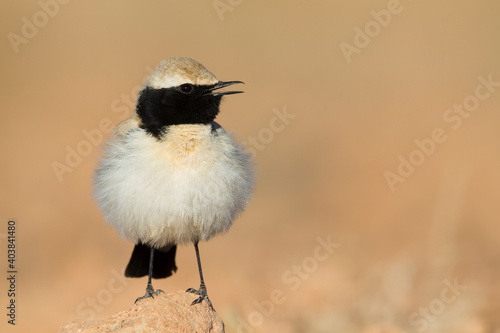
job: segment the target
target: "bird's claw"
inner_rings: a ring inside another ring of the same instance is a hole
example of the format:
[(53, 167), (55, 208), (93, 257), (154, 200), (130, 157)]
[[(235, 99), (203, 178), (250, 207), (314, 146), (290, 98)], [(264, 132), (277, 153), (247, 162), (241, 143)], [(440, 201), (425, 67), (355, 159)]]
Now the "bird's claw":
[(146, 289), (146, 292), (144, 296), (139, 297), (135, 300), (134, 304), (138, 302), (140, 300), (148, 298), (153, 298), (161, 293), (164, 293), (164, 291), (160, 289), (157, 289), (156, 292), (151, 284), (149, 284)]
[(199, 287), (201, 288), (197, 290), (193, 288), (190, 288), (185, 291), (191, 293), (198, 295), (200, 296), (192, 302), (191, 305), (192, 305), (200, 303), (204, 300), (205, 300), (212, 310), (214, 309), (212, 304), (209, 298), (208, 297), (206, 287), (202, 286)]

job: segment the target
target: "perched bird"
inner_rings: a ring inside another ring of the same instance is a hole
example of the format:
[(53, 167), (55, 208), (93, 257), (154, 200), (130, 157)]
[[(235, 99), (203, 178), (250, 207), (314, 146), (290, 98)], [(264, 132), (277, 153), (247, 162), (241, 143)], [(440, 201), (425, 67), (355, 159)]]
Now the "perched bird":
[(136, 300), (154, 296), (163, 291), (153, 289), (151, 279), (171, 276), (177, 270), (175, 259), (177, 245), (194, 242), (200, 278), (200, 288), (186, 290), (199, 296), (192, 304), (199, 303), (204, 300), (211, 306), (203, 276), (198, 246), (199, 241), (207, 241), (216, 235), (228, 231), (236, 217), (243, 211), (250, 198), (253, 186), (253, 176), (250, 154), (239, 144), (214, 120), (218, 114), (222, 96), (243, 92), (218, 90), (242, 81), (221, 82), (201, 64), (190, 58), (167, 58), (161, 62), (146, 80), (140, 89), (134, 112), (130, 118), (117, 125), (110, 139), (104, 147), (104, 155), (95, 173), (95, 197), (105, 218), (117, 231), (121, 237), (135, 242), (135, 247), (125, 273), (127, 277), (149, 276), (145, 295)]

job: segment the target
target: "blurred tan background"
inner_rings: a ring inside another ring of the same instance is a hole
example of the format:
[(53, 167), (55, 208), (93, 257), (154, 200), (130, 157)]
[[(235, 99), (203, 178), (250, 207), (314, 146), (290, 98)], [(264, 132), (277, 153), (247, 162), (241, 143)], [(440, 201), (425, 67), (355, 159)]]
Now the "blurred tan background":
[[(17, 326), (7, 325), (7, 279), (0, 278), (2, 332), (53, 332), (64, 323), (77, 318), (104, 318), (131, 305), (144, 291), (146, 279), (120, 279), (134, 246), (121, 238), (103, 220), (92, 197), (92, 175), (100, 154), (101, 135), (107, 138), (106, 122), (116, 124), (131, 113), (136, 92), (149, 71), (167, 56), (188, 56), (200, 61), (221, 80), (245, 80), (245, 94), (224, 99), (218, 122), (256, 151), (257, 185), (252, 202), (227, 235), (201, 245), (202, 263), (211, 300), (231, 332), (500, 332), (499, 274), (500, 268), (499, 221), (500, 171), (500, 90), (499, 3), (494, 1), (372, 1), (368, 2), (240, 1), (67, 1), (1, 2), (1, 117), (0, 254), (2, 276), (6, 276), (7, 219), (17, 219)], [(178, 251), (178, 273), (170, 279), (154, 281), (154, 287), (168, 291), (199, 286), (194, 248), (182, 246)], [(329, 237), (335, 248), (316, 250)], [(437, 128), (437, 142), (430, 143)]]

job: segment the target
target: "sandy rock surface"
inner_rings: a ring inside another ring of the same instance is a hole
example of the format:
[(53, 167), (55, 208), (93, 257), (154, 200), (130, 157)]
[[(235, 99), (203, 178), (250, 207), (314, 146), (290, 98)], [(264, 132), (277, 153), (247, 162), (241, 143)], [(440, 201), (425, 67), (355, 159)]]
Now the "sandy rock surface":
[(104, 320), (95, 320), (91, 321), (79, 319), (68, 323), (60, 328), (59, 333), (67, 333), (80, 332), (84, 333), (97, 332), (157, 332), (161, 333), (186, 332), (206, 332), (217, 333), (224, 332), (224, 324), (218, 314), (213, 310), (204, 302), (191, 306), (191, 302), (198, 296), (182, 291), (176, 291), (177, 292), (164, 293), (154, 298), (150, 298), (142, 300), (133, 305), (128, 309), (117, 313)]

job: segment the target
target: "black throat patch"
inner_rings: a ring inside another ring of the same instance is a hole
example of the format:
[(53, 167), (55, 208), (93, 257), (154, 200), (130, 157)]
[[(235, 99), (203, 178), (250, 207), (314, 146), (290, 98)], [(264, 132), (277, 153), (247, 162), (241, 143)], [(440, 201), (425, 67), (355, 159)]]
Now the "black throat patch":
[[(172, 125), (189, 124), (209, 124), (214, 120), (219, 112), (219, 107), (222, 96), (214, 96), (207, 90), (214, 86), (207, 86), (189, 85), (189, 89), (183, 85), (178, 87), (156, 89), (148, 87), (142, 90), (139, 94), (137, 105), (137, 112), (142, 121), (141, 127), (158, 139), (162, 137), (168, 127)], [(190, 90), (189, 93), (183, 92), (183, 90)]]

